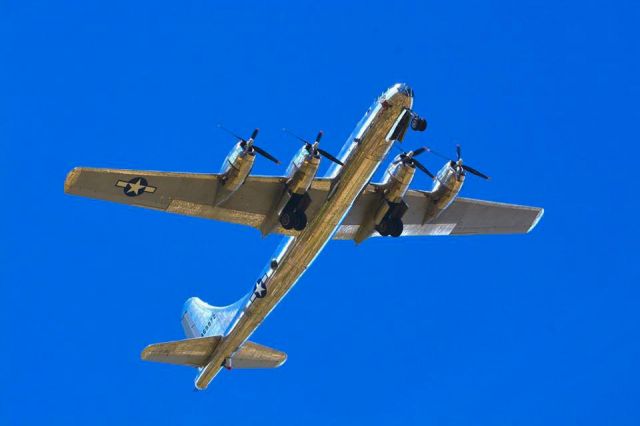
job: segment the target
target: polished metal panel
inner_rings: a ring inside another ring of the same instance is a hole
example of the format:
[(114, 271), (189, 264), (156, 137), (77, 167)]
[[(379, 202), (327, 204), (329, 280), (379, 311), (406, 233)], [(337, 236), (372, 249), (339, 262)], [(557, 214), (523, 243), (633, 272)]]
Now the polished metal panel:
[(321, 206), (320, 210), (299, 235), (288, 242), (283, 253), (276, 254), (282, 259), (265, 283), (268, 290), (265, 297), (253, 299), (226, 337), (216, 349), (207, 366), (203, 368), (195, 383), (198, 389), (204, 389), (220, 370), (223, 363), (256, 329), (270, 312), (292, 287), (313, 261), (338, 228), (353, 203), (369, 181), (393, 142), (387, 137), (395, 130), (393, 127), (401, 113), (412, 107), (413, 99), (407, 95), (405, 87), (397, 85), (387, 91), (365, 117), (365, 128), (357, 128), (352, 135), (357, 135), (354, 139), (349, 138), (346, 143), (349, 148), (343, 151), (343, 155), (340, 159), (345, 165), (333, 173), (330, 192), (326, 202)]

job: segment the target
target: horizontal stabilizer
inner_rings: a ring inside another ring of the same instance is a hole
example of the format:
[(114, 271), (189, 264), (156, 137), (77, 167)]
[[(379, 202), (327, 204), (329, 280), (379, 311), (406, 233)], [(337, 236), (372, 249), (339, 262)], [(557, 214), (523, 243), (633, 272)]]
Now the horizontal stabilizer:
[[(205, 367), (222, 338), (221, 336), (210, 336), (148, 345), (141, 354), (142, 360), (197, 367)], [(234, 369), (273, 368), (281, 366), (286, 361), (287, 355), (283, 352), (251, 342), (245, 342), (225, 363), (225, 368)]]
[(266, 368), (276, 368), (282, 365), (287, 360), (287, 355), (283, 352), (261, 345), (248, 341), (232, 356), (229, 365), (227, 365), (228, 368), (239, 369)]
[(189, 339), (149, 345), (142, 352), (141, 357), (143, 360), (196, 367), (203, 367), (208, 361), (213, 351), (221, 340), (221, 336), (211, 336), (209, 337), (193, 338)]

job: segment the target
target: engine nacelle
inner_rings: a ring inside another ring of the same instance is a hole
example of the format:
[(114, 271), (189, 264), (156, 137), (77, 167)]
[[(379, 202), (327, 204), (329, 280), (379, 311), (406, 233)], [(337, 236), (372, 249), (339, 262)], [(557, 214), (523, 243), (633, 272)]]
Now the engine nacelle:
[(434, 204), (435, 209), (439, 212), (447, 208), (456, 197), (462, 188), (466, 175), (455, 168), (455, 163), (449, 162), (437, 173), (430, 195)]
[(311, 153), (304, 145), (294, 157), (287, 170), (287, 174), (288, 178), (287, 183), (287, 189), (293, 194), (303, 195), (308, 191), (317, 173), (320, 163), (320, 155)]
[(395, 163), (400, 157), (396, 157), (386, 171), (382, 183), (380, 187), (383, 191), (384, 196), (387, 201), (391, 203), (397, 203), (401, 202), (415, 174), (416, 168), (410, 165), (400, 162)]
[(397, 156), (386, 170), (382, 184), (377, 188), (383, 192), (384, 200), (379, 206), (374, 214), (373, 221), (375, 228), (381, 235), (386, 236), (390, 235), (396, 237), (400, 236), (403, 231), (402, 217), (408, 208), (403, 198), (415, 174), (416, 167), (401, 160), (401, 156)]
[(255, 152), (251, 149), (246, 149), (243, 142), (238, 142), (233, 148), (225, 159), (221, 169), (222, 176), (221, 180), (224, 187), (227, 191), (232, 192), (236, 191), (244, 182), (251, 171), (252, 168), (255, 161)]

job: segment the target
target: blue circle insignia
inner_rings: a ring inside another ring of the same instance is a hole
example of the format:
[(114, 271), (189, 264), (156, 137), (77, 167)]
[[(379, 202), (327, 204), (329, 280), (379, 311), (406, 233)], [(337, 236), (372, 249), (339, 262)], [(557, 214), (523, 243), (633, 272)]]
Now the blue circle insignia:
[(143, 177), (135, 177), (127, 181), (121, 180), (116, 181), (116, 186), (122, 188), (125, 195), (131, 197), (137, 196), (143, 193), (154, 193), (157, 188), (148, 184), (148, 181)]

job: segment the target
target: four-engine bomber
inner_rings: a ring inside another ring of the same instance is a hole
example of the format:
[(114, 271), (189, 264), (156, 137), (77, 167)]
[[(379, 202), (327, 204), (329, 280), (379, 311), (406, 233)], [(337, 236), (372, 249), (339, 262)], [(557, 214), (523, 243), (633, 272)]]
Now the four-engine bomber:
[[(291, 289), (331, 239), (351, 239), (358, 244), (376, 233), (395, 236), (528, 233), (540, 220), (544, 210), (538, 208), (457, 197), (467, 172), (484, 178), (488, 177), (463, 163), (459, 146), (456, 161), (448, 159), (446, 164), (435, 177), (415, 158), (426, 151), (445, 157), (425, 147), (402, 153), (395, 157), (381, 183), (371, 183), (373, 175), (396, 141), (401, 140), (408, 128), (422, 132), (427, 122), (413, 111), (413, 90), (405, 84), (395, 84), (376, 99), (349, 136), (337, 158), (318, 147), (322, 132), (313, 143), (298, 137), (304, 144), (291, 162), (286, 176), (256, 176), (250, 174), (257, 153), (277, 163), (277, 159), (255, 145), (257, 128), (247, 140), (230, 132), (238, 141), (227, 157), (220, 174), (182, 173), (122, 169), (73, 168), (65, 181), (65, 192), (158, 210), (246, 225), (259, 229), (264, 234), (277, 233), (286, 235), (249, 291), (235, 303), (224, 307), (210, 305), (195, 297), (188, 299), (182, 311), (182, 323), (187, 338), (149, 345), (140, 356), (145, 360), (197, 367), (196, 389), (204, 390), (222, 368), (276, 368), (286, 361), (286, 353), (248, 340), (265, 318)], [(408, 189), (417, 168), (435, 179), (431, 191)], [(334, 163), (323, 178), (316, 176), (322, 156)]]

